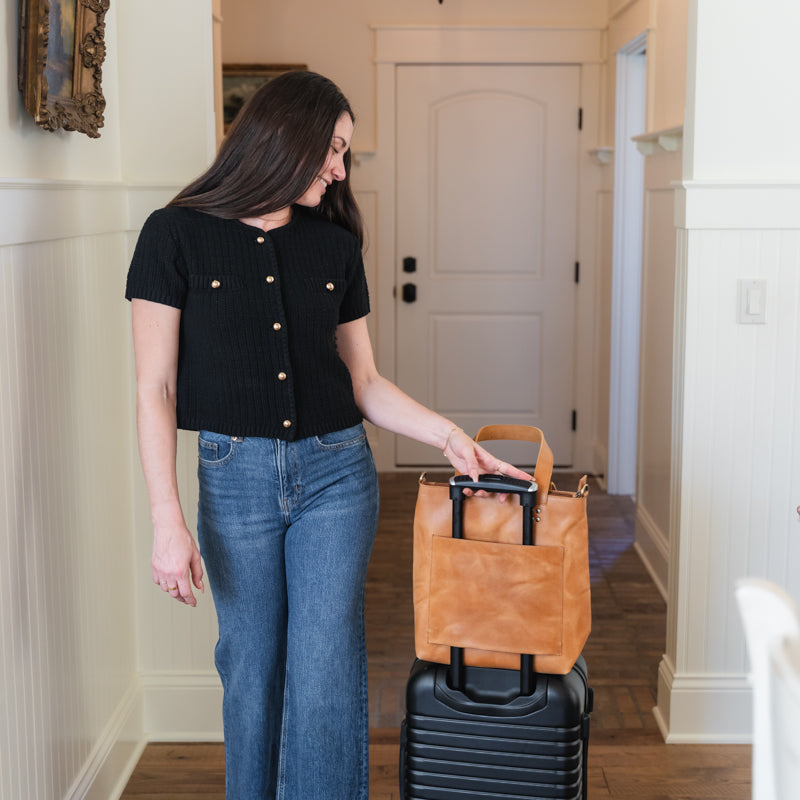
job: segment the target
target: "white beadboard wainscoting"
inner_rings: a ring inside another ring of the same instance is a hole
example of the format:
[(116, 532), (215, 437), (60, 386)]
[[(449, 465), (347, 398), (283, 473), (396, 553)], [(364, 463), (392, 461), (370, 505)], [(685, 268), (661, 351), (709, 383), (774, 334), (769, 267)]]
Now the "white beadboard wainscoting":
[[(780, 584), (800, 601), (800, 521), (796, 512), (800, 477), (800, 184), (694, 182), (684, 182), (676, 191), (677, 254), (672, 486), (671, 490), (668, 634), (667, 651), (660, 668), (657, 718), (669, 742), (714, 741), (748, 741), (751, 733), (751, 695), (746, 678), (748, 666), (743, 632), (734, 599), (735, 580), (745, 576), (760, 576)], [(739, 324), (737, 318), (739, 281), (756, 278), (766, 280), (766, 324)]]
[[(668, 150), (654, 146), (647, 150), (644, 169), (644, 194), (639, 385), (637, 455), (636, 527), (635, 547), (665, 600), (667, 596), (670, 518), (671, 404), (672, 395), (675, 252), (674, 198), (675, 182), (680, 180), (682, 167), (680, 149)], [(651, 136), (657, 142), (658, 133)]]
[(0, 232), (0, 439), (4, 460), (0, 505), (0, 634), (2, 646), (0, 746), (3, 764), (0, 774), (0, 796), (7, 798), (111, 797), (111, 785), (135, 759), (141, 743), (141, 715), (136, 660), (131, 491), (132, 463), (132, 389), (129, 355), (129, 314), (123, 292), (126, 263), (126, 195), (122, 187), (100, 184), (31, 181), (0, 184), (0, 206), (5, 210)]
[[(0, 641), (3, 669), (0, 673), (0, 797), (48, 800), (52, 798), (108, 800), (119, 795), (147, 740), (195, 730), (207, 738), (221, 739), (220, 689), (212, 658), (216, 631), (210, 591), (195, 612), (167, 601), (151, 582), (149, 563), (151, 541), (149, 514), (135, 442), (134, 387), (129, 304), (124, 298), (125, 277), (139, 226), (151, 210), (162, 205), (179, 187), (60, 181), (0, 181), (0, 280), (0, 443), (5, 457), (0, 486)], [(195, 436), (181, 436), (180, 470), (190, 516), (194, 513)]]

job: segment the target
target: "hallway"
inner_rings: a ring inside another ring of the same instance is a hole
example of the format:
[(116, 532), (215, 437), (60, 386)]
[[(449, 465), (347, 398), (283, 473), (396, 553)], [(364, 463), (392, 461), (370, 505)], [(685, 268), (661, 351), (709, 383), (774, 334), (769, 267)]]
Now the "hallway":
[[(633, 548), (634, 506), (628, 497), (607, 496), (592, 483), (589, 504), (593, 631), (584, 653), (595, 695), (589, 752), (589, 800), (750, 800), (750, 747), (740, 745), (664, 745), (651, 711), (655, 703), (657, 671), (665, 640), (666, 606)], [(412, 526), (418, 476), (410, 473), (381, 474), (381, 518), (367, 583), (367, 631), (370, 667), (371, 783), (370, 800), (399, 800), (397, 781), (398, 730), (403, 714), (405, 681), (414, 656), (411, 588)], [(123, 796), (123, 800), (164, 800), (195, 797), (211, 800), (224, 799), (223, 753), (221, 744), (164, 744), (149, 744)], [(575, 476), (555, 476), (560, 488), (570, 489), (576, 482)]]

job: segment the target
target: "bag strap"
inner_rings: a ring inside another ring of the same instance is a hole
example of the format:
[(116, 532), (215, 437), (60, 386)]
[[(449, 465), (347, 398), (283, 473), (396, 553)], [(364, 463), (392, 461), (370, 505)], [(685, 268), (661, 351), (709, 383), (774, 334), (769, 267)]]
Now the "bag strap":
[(480, 428), (474, 439), (476, 442), (487, 441), (507, 440), (532, 442), (540, 445), (536, 466), (534, 472), (534, 479), (538, 485), (537, 498), (537, 503), (543, 505), (547, 503), (548, 494), (551, 483), (554, 462), (552, 452), (541, 429), (532, 426), (520, 425), (488, 425)]

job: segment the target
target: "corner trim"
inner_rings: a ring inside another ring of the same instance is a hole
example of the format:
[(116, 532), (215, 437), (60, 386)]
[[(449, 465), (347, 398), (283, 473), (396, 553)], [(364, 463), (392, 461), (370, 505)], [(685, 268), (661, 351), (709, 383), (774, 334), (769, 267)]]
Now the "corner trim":
[(142, 729), (142, 698), (138, 677), (136, 675), (94, 745), (75, 780), (64, 796), (64, 800), (107, 800), (120, 797), (137, 763), (146, 744)]
[(659, 666), (658, 679), (658, 704), (654, 710), (656, 721), (667, 744), (739, 744), (752, 742), (752, 690), (746, 675), (719, 673), (690, 673), (678, 674), (668, 656), (664, 655)]

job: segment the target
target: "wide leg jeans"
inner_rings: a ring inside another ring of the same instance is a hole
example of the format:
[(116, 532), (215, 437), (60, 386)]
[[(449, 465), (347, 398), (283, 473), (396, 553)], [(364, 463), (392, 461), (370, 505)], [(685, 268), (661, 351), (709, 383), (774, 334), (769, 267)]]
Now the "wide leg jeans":
[(214, 657), (224, 688), (223, 712), (227, 800), (368, 800), (368, 720), (367, 675), (364, 623), (364, 582), (377, 524), (378, 488), (375, 467), (362, 424), (353, 428), (291, 442), (261, 438), (245, 438), (201, 431), (199, 437), (199, 499), (198, 536), (215, 603), (220, 633)]

